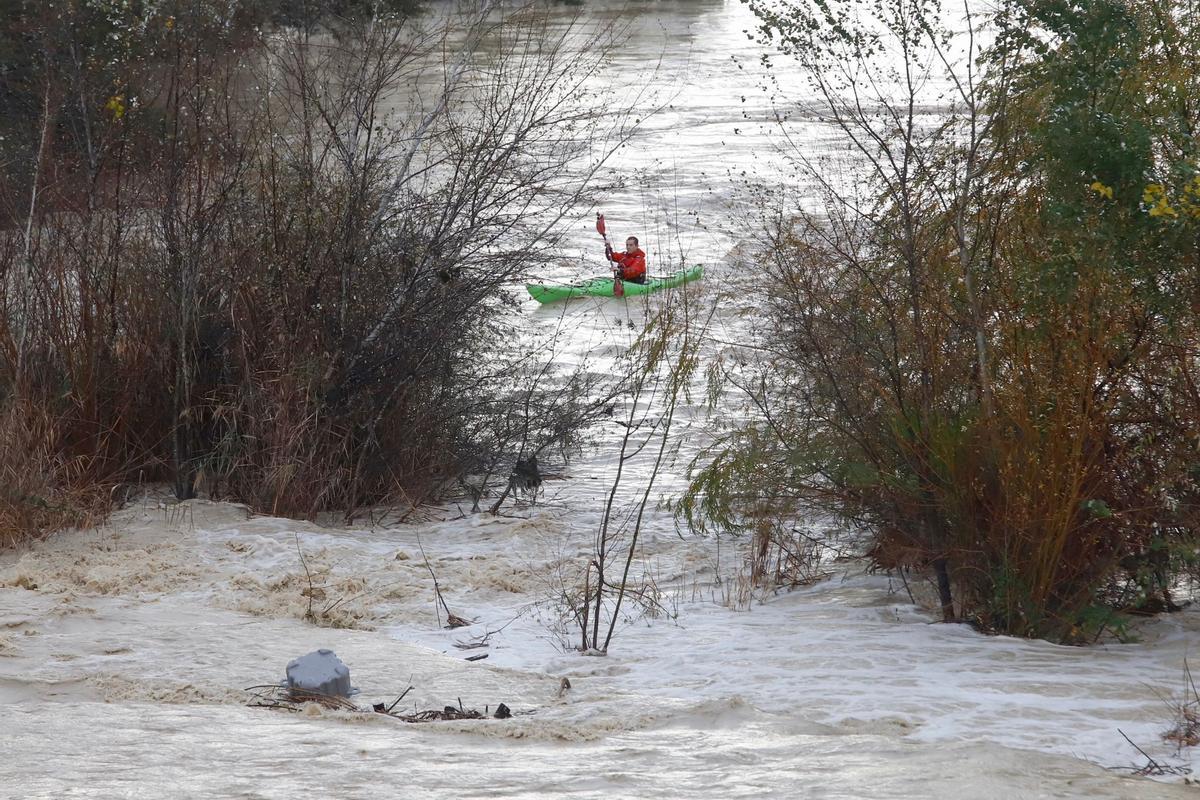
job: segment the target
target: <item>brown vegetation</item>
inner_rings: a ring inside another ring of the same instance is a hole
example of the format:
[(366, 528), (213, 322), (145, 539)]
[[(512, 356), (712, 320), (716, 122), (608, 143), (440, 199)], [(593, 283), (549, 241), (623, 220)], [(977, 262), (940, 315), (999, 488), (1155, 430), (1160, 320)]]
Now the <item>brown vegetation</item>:
[[(793, 154), (824, 195), (821, 214), (769, 209), (761, 258), (769, 271), (773, 326), (762, 346), (771, 374), (750, 377), (725, 369), (753, 400), (758, 417), (725, 438), (683, 508), (699, 524), (742, 527), (766, 501), (788, 514), (831, 507), (870, 530), (869, 554), (880, 566), (930, 569), (944, 620), (968, 620), (986, 629), (1080, 643), (1121, 624), (1115, 610), (1158, 598), (1169, 608), (1171, 581), (1197, 564), (1196, 432), (1200, 426), (1194, 379), (1200, 355), (1195, 316), (1200, 180), (1191, 132), (1200, 124), (1195, 107), (1172, 101), (1190, 91), (1200, 17), (1192, 7), (1165, 14), (1179, 25), (1162, 28), (1151, 9), (1102, 2), (1063, 16), (1039, 1), (1004, 3), (989, 22), (998, 34), (986, 52), (972, 38), (980, 19), (968, 19), (967, 34), (927, 4), (897, 0), (878, 21), (782, 16), (760, 8), (766, 28), (807, 68), (825, 118), (850, 141), (858, 160), (839, 173), (801, 149)], [(919, 109), (930, 79), (950, 85), (946, 108), (927, 118)], [(1098, 70), (1090, 59), (1102, 51), (1111, 69)]]
[(0, 474), (17, 477), (0, 497), (0, 515), (17, 531), (33, 532), (86, 520), (111, 485), (124, 481), (167, 481), (181, 500), (201, 492), (237, 498), (267, 513), (304, 516), (401, 497), (420, 502), (466, 471), (507, 472), (497, 466), (574, 440), (591, 417), (585, 376), (554, 376), (554, 387), (538, 384), (542, 360), (512, 346), (509, 286), (553, 253), (562, 219), (584, 196), (590, 177), (634, 123), (601, 113), (582, 82), (602, 64), (613, 29), (584, 30), (543, 14), (502, 15), (486, 1), (456, 30), (428, 27), (423, 19), (382, 13), (312, 20), (293, 27), (256, 27), (219, 4), (165, 5), (143, 18), (94, 18), (95, 10), (67, 8), (75, 24), (27, 8), (22, 18), (25, 83), (3, 87), (41, 133), (3, 164), (14, 191), (0, 238), (0, 403), (6, 447), (0, 455)]

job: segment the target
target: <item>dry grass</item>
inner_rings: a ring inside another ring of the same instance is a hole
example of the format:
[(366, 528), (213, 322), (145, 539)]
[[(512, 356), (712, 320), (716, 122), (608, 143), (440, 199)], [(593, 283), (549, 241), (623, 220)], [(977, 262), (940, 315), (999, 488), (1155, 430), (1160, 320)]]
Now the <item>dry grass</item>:
[(752, 585), (769, 590), (805, 586), (825, 579), (834, 573), (826, 567), (825, 558), (833, 553), (833, 543), (821, 537), (815, 536), (798, 527), (783, 524), (778, 516), (762, 516), (754, 524), (749, 560), (749, 578)]
[(111, 493), (104, 482), (97, 482), (81, 460), (69, 461), (56, 452), (57, 426), (48, 414), (26, 404), (16, 404), (0, 411), (0, 547), (10, 547), (65, 528), (90, 526), (103, 519), (109, 509)]
[(1195, 747), (1200, 745), (1200, 696), (1190, 671), (1190, 667), (1185, 659), (1182, 692), (1179, 696), (1168, 699), (1166, 703), (1171, 712), (1172, 726), (1163, 736), (1164, 740), (1176, 745), (1176, 754), (1180, 755), (1183, 747)]

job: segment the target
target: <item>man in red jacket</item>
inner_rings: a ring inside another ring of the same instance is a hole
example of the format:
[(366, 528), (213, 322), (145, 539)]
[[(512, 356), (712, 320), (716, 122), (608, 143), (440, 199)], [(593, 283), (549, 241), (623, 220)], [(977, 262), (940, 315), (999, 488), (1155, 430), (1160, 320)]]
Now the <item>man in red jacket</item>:
[(626, 242), (626, 249), (624, 253), (615, 253), (610, 246), (606, 244), (606, 254), (608, 258), (619, 266), (614, 267), (614, 272), (621, 280), (644, 285), (646, 281), (646, 254), (640, 249), (638, 239), (631, 235)]

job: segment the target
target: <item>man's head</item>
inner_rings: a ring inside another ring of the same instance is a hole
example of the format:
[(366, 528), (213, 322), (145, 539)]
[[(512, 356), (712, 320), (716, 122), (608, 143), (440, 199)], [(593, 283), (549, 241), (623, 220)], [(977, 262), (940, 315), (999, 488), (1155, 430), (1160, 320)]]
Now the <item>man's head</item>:
[(626, 250), (628, 253), (632, 253), (638, 249), (639, 245), (639, 240), (635, 236), (631, 236), (627, 238), (626, 245)]

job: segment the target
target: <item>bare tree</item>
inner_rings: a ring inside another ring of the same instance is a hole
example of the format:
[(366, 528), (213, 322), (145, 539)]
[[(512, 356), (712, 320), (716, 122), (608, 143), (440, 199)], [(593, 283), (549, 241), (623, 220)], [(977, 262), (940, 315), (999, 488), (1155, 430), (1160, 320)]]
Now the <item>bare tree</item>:
[[(49, 214), (41, 172), (20, 216), (23, 230), (2, 239), (5, 294), (3, 388), (36, 361), (36, 387), (66, 427), (47, 447), (102, 458), (112, 477), (170, 480), (179, 496), (221, 491), (273, 512), (306, 515), (399, 497), (429, 497), (484, 460), (496, 465), (567, 445), (598, 409), (589, 376), (551, 376), (545, 361), (510, 346), (519, 322), (514, 290), (522, 277), (556, 256), (566, 223), (590, 206), (592, 182), (604, 161), (637, 129), (637, 118), (608, 111), (610, 93), (596, 79), (620, 34), (621, 19), (592, 25), (532, 6), (513, 9), (488, 0), (462, 16), (405, 16), (390, 3), (356, 4), (350, 17), (315, 16), (294, 27), (266, 25), (251, 7), (200, 2), (125, 24), (127, 8), (73, 8), (72, 14), (99, 14), (120, 39), (112, 48), (125, 83), (111, 82), (107, 44), (68, 38), (52, 66), (72, 78), (58, 96), (56, 73), (46, 72), (41, 129), (52, 133), (64, 108), (77, 134), (78, 173), (59, 165)], [(64, 158), (67, 148), (45, 135), (30, 164)]]
[[(578, 597), (569, 594), (564, 601), (580, 633), (580, 650), (603, 654), (608, 651), (625, 603), (635, 594), (642, 609), (658, 610), (659, 601), (655, 587), (647, 581), (632, 583), (643, 523), (661, 472), (669, 464), (683, 435), (675, 427), (677, 411), (690, 395), (699, 363), (699, 352), (716, 306), (712, 303), (705, 309), (689, 288), (658, 296), (662, 299), (650, 308), (647, 324), (629, 352), (629, 368), (631, 379), (616, 405), (624, 407), (623, 417), (613, 417), (611, 424), (622, 426), (615, 467), (590, 555), (582, 573), (582, 589)], [(624, 497), (630, 490), (630, 468), (642, 463), (630, 500)]]

